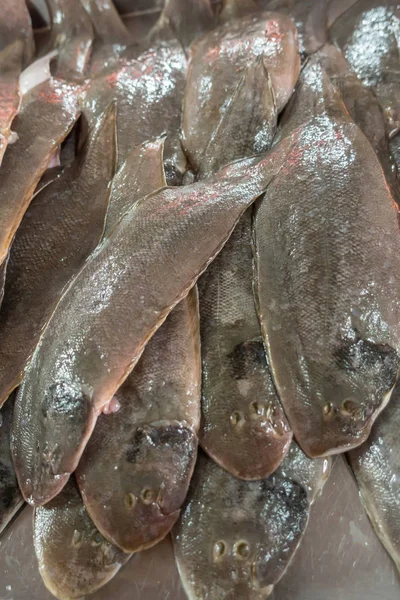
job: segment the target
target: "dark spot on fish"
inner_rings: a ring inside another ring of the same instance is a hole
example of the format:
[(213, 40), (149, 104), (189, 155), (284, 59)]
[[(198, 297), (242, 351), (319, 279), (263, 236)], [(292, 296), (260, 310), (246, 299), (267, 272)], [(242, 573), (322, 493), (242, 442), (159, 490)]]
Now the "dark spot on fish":
[(59, 382), (50, 386), (48, 391), (45, 396), (44, 404), (42, 409), (43, 415), (52, 420), (59, 418), (65, 420), (65, 418), (76, 423), (82, 422), (86, 423), (91, 409), (91, 403), (90, 398), (79, 389), (75, 388), (64, 382)]
[(252, 340), (238, 344), (228, 356), (230, 363), (231, 372), (234, 379), (238, 380), (242, 379), (246, 379), (252, 376), (261, 367), (265, 369), (267, 365), (266, 361), (265, 350), (262, 341), (256, 340)]
[(351, 340), (343, 340), (335, 352), (334, 355), (337, 365), (342, 369), (350, 372), (357, 373), (368, 378), (374, 385), (380, 394), (391, 389), (397, 378), (399, 366), (399, 357), (396, 351), (391, 347), (387, 345), (374, 343), (368, 340), (359, 339), (355, 341)]
[(167, 445), (173, 450), (186, 447), (193, 439), (194, 435), (189, 429), (174, 425), (158, 426), (146, 425), (137, 428), (133, 436), (132, 441), (126, 452), (126, 457), (127, 461), (133, 463), (145, 460), (148, 452), (151, 448), (161, 448)]
[(15, 478), (12, 474), (12, 472), (10, 468), (4, 465), (0, 464), (0, 505), (2, 509), (7, 509), (13, 505), (17, 488), (17, 483)]

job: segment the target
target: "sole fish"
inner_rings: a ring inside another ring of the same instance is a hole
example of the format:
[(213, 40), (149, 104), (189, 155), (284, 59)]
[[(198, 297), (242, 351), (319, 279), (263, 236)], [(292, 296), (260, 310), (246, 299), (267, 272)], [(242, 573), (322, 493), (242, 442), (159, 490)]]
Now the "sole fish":
[(138, 202), (91, 257), (62, 298), (42, 336), (18, 394), (14, 416), (13, 439), (13, 455), (19, 482), (25, 498), (33, 504), (44, 504), (60, 491), (76, 467), (99, 414), (135, 366), (147, 342), (221, 249), (245, 209), (268, 188), (271, 181), (283, 166), (286, 157), (299, 134), (295, 132), (269, 155), (232, 164), (211, 179), (180, 188), (167, 188)]
[(9, 147), (0, 169), (0, 264), (4, 261), (10, 244), (35, 191), (36, 186), (47, 167), (53, 151), (59, 146), (72, 128), (80, 113), (80, 100), (83, 93), (83, 87), (54, 78), (50, 78), (36, 86), (24, 95), (19, 113), (14, 121), (13, 126), (18, 135), (18, 140)]
[(300, 543), (307, 525), (312, 496), (306, 489), (321, 490), (329, 474), (329, 462), (325, 460), (310, 460), (295, 446), (276, 473), (266, 479), (250, 482), (235, 478), (201, 453), (199, 457), (186, 502), (179, 520), (173, 531), (173, 537), (176, 561), (183, 585), (190, 600), (219, 600), (224, 597), (233, 600), (262, 600), (269, 597), (275, 584), (281, 579)]
[(377, 154), (385, 174), (386, 179), (397, 204), (400, 205), (400, 193), (392, 160), (390, 156), (384, 113), (374, 92), (363, 84), (356, 74), (352, 71), (341, 50), (333, 44), (326, 44), (318, 54), (320, 61), (334, 85), (339, 91), (343, 101), (352, 118), (368, 139)]
[(11, 250), (5, 287), (5, 297), (0, 315), (0, 406), (5, 401), (13, 389), (19, 385), (27, 364), (64, 288), (81, 267), (88, 256), (96, 247), (102, 236), (116, 160), (115, 117), (115, 108), (112, 104), (98, 121), (76, 161), (64, 170), (59, 177), (35, 196), (16, 234)]
[(21, 71), (32, 59), (34, 45), (31, 19), (24, 0), (3, 0), (0, 9), (0, 126), (0, 165), (7, 146), (11, 128), (11, 124), (18, 111), (20, 104), (19, 78)]
[(312, 457), (338, 453), (357, 446), (365, 441), (377, 416), (389, 400), (399, 370), (400, 302), (400, 241), (397, 220), (397, 209), (375, 152), (345, 110), (339, 94), (315, 58), (303, 71), (298, 89), (283, 119), (282, 135), (308, 118), (298, 144), (282, 170), (268, 190), (268, 199), (257, 206), (254, 229), (256, 245), (255, 280), (258, 309), (275, 385), (296, 439), (305, 453)]
[(70, 0), (66, 2), (62, 0), (45, 0), (50, 14), (51, 24), (51, 34), (49, 42), (42, 50), (42, 55), (58, 48), (58, 54), (55, 68), (53, 73), (55, 77), (69, 81), (81, 81), (85, 77), (91, 54), (94, 35), (90, 19), (83, 7), (80, 0)]
[[(221, 252), (199, 281), (203, 375), (202, 382), (202, 422), (200, 438), (203, 449), (218, 463), (234, 475), (247, 479), (260, 479), (268, 476), (279, 466), (290, 446), (292, 434), (276, 392), (269, 370), (254, 301), (252, 281), (252, 209), (250, 208), (244, 215)], [(270, 147), (276, 128), (277, 114), (272, 86), (260, 56), (241, 78), (232, 99), (203, 155), (199, 172), (201, 177), (232, 159), (265, 151)], [(211, 80), (212, 87), (219, 84)]]
[(146, 141), (167, 133), (165, 148), (165, 165), (168, 183), (178, 183), (186, 169), (186, 159), (183, 153), (178, 135), (181, 119), (181, 107), (186, 75), (187, 61), (183, 50), (178, 42), (171, 42), (139, 55), (138, 59), (121, 59), (103, 70), (100, 74), (91, 81), (85, 103), (84, 112), (89, 122), (96, 118), (111, 101), (116, 101), (118, 107), (117, 126), (118, 152), (119, 165), (123, 162), (134, 147)]
[(400, 75), (399, 52), (400, 26), (400, 7), (396, 0), (363, 0), (356, 3), (343, 14), (334, 24), (330, 30), (331, 39), (341, 47), (349, 64), (364, 84), (375, 92), (384, 112), (389, 135), (393, 137), (400, 127)]
[[(262, 13), (256, 15), (230, 21), (195, 42), (192, 47), (183, 107), (182, 128), (182, 142), (191, 164), (195, 166), (201, 165), (203, 159), (202, 155), (217, 128), (233, 97), (239, 77), (261, 56), (268, 72), (275, 95), (278, 113), (290, 98), (300, 70), (296, 29), (289, 18), (275, 13)], [(235, 76), (232, 76), (232, 65), (233, 61), (235, 65)], [(218, 82), (218, 85), (209, 86), (210, 81)]]
[(14, 399), (10, 398), (8, 403), (0, 410), (0, 535), (24, 504), (24, 500), (20, 491), (18, 485), (10, 449), (10, 444)]
[(77, 469), (78, 484), (91, 517), (105, 537), (125, 551), (134, 552), (150, 547), (166, 536), (178, 518), (181, 506), (186, 496), (197, 455), (197, 435), (200, 417), (200, 348), (197, 292), (192, 290), (187, 301), (182, 301), (171, 313), (165, 322), (149, 342), (138, 364), (113, 398), (119, 407), (117, 412), (100, 416)]
[(39, 565), (39, 571), (46, 586), (53, 595), (60, 600), (78, 599), (92, 593), (107, 583), (129, 559), (131, 555), (123, 552), (108, 542), (98, 531), (88, 515), (75, 482), (72, 478), (61, 494), (46, 506), (35, 509), (33, 528), (34, 546)]
[(295, 24), (298, 31), (300, 52), (303, 58), (307, 55), (312, 54), (322, 46), (328, 39), (328, 0), (260, 0), (260, 4), (267, 10), (276, 11), (290, 16)]
[(377, 535), (396, 565), (400, 570), (400, 508), (399, 504), (400, 486), (400, 462), (398, 444), (398, 428), (400, 424), (400, 412), (399, 408), (400, 392), (400, 384), (397, 384), (388, 407), (381, 414), (374, 425), (371, 434), (366, 443), (351, 452), (347, 455), (359, 487), (361, 499)]

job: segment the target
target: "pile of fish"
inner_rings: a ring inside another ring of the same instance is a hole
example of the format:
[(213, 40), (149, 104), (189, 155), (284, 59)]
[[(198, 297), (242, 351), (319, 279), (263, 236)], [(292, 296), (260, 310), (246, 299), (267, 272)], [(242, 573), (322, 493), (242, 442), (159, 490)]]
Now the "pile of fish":
[(155, 17), (150, 28), (133, 15), (129, 29), (110, 0), (46, 0), (49, 26), (34, 31), (31, 18), (37, 18), (44, 5), (26, 7), (25, 0), (2, 0), (0, 7), (0, 495), (0, 532), (27, 502), (34, 507), (34, 544), (41, 575), (48, 589), (59, 599), (81, 598), (103, 586), (134, 555), (171, 534), (183, 587), (191, 600), (260, 600), (269, 596), (301, 544), (311, 508), (329, 476), (334, 455), (346, 452), (372, 526), (400, 569), (400, 382), (400, 249), (398, 210), (400, 199), (400, 4), (393, 0), (166, 0), (162, 2), (125, 1), (124, 9), (141, 16), (146, 7)]

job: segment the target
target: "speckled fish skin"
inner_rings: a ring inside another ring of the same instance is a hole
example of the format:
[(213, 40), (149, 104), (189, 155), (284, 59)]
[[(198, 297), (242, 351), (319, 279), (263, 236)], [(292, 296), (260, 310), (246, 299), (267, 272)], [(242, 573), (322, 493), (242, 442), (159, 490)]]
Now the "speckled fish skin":
[(377, 535), (399, 569), (400, 569), (400, 511), (399, 504), (400, 482), (400, 462), (398, 440), (398, 434), (400, 422), (400, 384), (397, 383), (388, 407), (381, 414), (374, 425), (371, 434), (366, 443), (351, 452), (347, 455), (359, 487), (361, 499)]
[(10, 398), (7, 404), (0, 410), (0, 535), (15, 515), (23, 505), (24, 501), (18, 485), (10, 449), (10, 443), (12, 420), (14, 400)]
[(42, 52), (43, 55), (54, 49), (58, 49), (59, 53), (56, 60), (56, 66), (53, 72), (54, 76), (69, 81), (80, 81), (84, 79), (90, 59), (94, 34), (90, 19), (79, 0), (46, 0), (51, 20), (51, 34), (49, 42)]
[(116, 159), (115, 120), (115, 107), (111, 105), (93, 129), (78, 159), (71, 166), (66, 167), (58, 179), (44, 189), (32, 202), (17, 232), (12, 246), (5, 288), (5, 297), (0, 314), (0, 407), (22, 379), (24, 370), (44, 328), (54, 309), (64, 288), (81, 267), (88, 256), (96, 247), (102, 235)]
[(222, 170), (215, 178), (180, 188), (169, 188), (146, 198), (135, 205), (85, 265), (57, 306), (36, 350), (18, 394), (14, 416), (13, 439), (13, 454), (20, 485), (26, 499), (35, 504), (45, 503), (60, 491), (77, 465), (101, 409), (106, 405), (137, 363), (148, 340), (164, 321), (168, 314), (186, 294), (222, 247), (245, 209), (268, 188), (271, 180), (281, 168), (297, 136), (297, 131), (292, 138), (286, 138), (281, 146), (265, 157), (235, 163)]
[[(282, 109), (291, 95), (299, 73), (299, 60), (296, 30), (290, 18), (274, 13), (262, 13), (230, 21), (192, 44), (183, 109), (182, 132), (182, 143), (193, 166), (201, 164), (203, 152), (228, 106), (229, 101), (237, 85), (237, 79), (249, 65), (253, 64), (258, 56), (262, 56), (276, 96), (276, 103), (278, 112)], [(208, 83), (210, 79), (216, 83), (209, 89)], [(234, 69), (236, 77), (232, 77), (232, 69)]]
[(387, 181), (397, 205), (400, 205), (400, 194), (392, 158), (390, 154), (383, 111), (374, 92), (363, 84), (356, 74), (352, 71), (341, 50), (335, 45), (328, 43), (318, 52), (318, 57), (332, 82), (338, 89), (344, 103), (352, 118), (368, 139), (377, 154), (385, 174)]
[(182, 99), (185, 85), (187, 62), (182, 48), (178, 42), (171, 42), (149, 50), (140, 55), (138, 59), (121, 59), (104, 70), (91, 81), (84, 107), (84, 112), (89, 121), (97, 117), (112, 100), (116, 100), (118, 108), (117, 123), (118, 155), (120, 165), (134, 147), (146, 141), (167, 133), (165, 148), (165, 165), (168, 184), (179, 183), (186, 168), (186, 160), (182, 150), (179, 138)]
[(281, 12), (290, 16), (298, 29), (300, 52), (303, 58), (307, 55), (312, 54), (326, 42), (328, 38), (328, 0), (259, 0), (261, 5), (266, 10)]
[[(306, 528), (311, 501), (305, 489), (317, 484), (321, 488), (327, 478), (328, 470), (324, 460), (309, 460), (298, 448), (284, 462), (278, 471), (266, 479), (250, 482), (235, 478), (217, 465), (203, 454), (199, 456), (187, 499), (180, 518), (173, 531), (175, 555), (182, 582), (189, 600), (262, 600), (269, 597), (274, 586), (284, 574), (300, 542)], [(289, 460), (293, 461), (294, 471), (300, 474), (294, 479), (290, 470)], [(306, 475), (304, 483), (300, 481), (303, 471)], [(284, 470), (287, 466), (289, 476)]]
[(71, 479), (62, 492), (48, 504), (35, 510), (33, 529), (35, 554), (38, 560), (40, 573), (46, 586), (53, 595), (60, 600), (78, 599), (92, 593), (107, 583), (129, 559), (131, 555), (123, 552), (105, 539), (98, 531), (88, 515), (78, 490), (75, 480)]
[(347, 113), (339, 95), (316, 60), (312, 60), (302, 74), (300, 85), (284, 117), (282, 135), (314, 115), (302, 131), (298, 145), (282, 170), (268, 190), (268, 200), (257, 206), (254, 229), (256, 246), (255, 261), (255, 280), (258, 309), (275, 385), (296, 439), (305, 453), (312, 457), (337, 453), (360, 445), (367, 437), (374, 421), (389, 399), (399, 370), (400, 265), (397, 211), (375, 152)]
[(135, 552), (152, 546), (166, 536), (178, 518), (182, 504), (185, 499), (197, 456), (197, 435), (200, 417), (200, 347), (197, 292), (194, 288), (189, 294), (188, 301), (182, 301), (171, 313), (165, 322), (149, 342), (137, 366), (115, 395), (121, 406), (117, 412), (100, 416), (77, 469), (78, 483), (89, 513), (99, 529), (108, 539), (125, 551)]
[(133, 149), (121, 167), (113, 178), (111, 199), (108, 207), (103, 237), (107, 236), (118, 223), (125, 214), (130, 210), (137, 201), (167, 185), (165, 179), (163, 165), (163, 157), (165, 137), (146, 142)]
[[(200, 438), (203, 449), (218, 463), (234, 475), (246, 479), (259, 479), (269, 476), (279, 465), (289, 448), (292, 435), (275, 390), (268, 367), (253, 296), (251, 232), (252, 212), (251, 207), (243, 216), (224, 248), (199, 280), (202, 351), (202, 422)], [(203, 159), (199, 172), (201, 177), (234, 158), (267, 151), (271, 144), (276, 128), (277, 114), (272, 87), (261, 56), (246, 71), (240, 81), (229, 106), (203, 155)]]
[(399, 51), (400, 27), (400, 6), (396, 0), (381, 1), (377, 0), (363, 0), (356, 3), (337, 20), (330, 30), (331, 38), (342, 48), (346, 58), (352, 68), (364, 84), (369, 87), (375, 92), (384, 111), (388, 133), (392, 136), (400, 129), (400, 74)]
[(176, 37), (180, 42), (184, 48), (188, 49), (191, 43), (201, 34), (211, 29), (214, 24), (214, 16), (210, 0), (166, 0), (162, 12), (158, 21), (150, 34), (151, 38), (158, 35), (163, 35), (163, 29), (169, 29)]
[(53, 151), (63, 140), (72, 128), (80, 113), (80, 98), (83, 93), (82, 87), (52, 78), (37, 86), (24, 95), (20, 111), (13, 123), (13, 128), (18, 134), (19, 139), (9, 147), (4, 157), (0, 172), (0, 264), (3, 262), (14, 235), (31, 200), (38, 182), (46, 169)]
[(24, 66), (28, 64), (32, 58), (33, 50), (33, 35), (30, 17), (24, 0), (3, 0), (0, 7), (0, 136), (0, 165), (7, 146), (12, 121), (17, 113), (20, 104), (19, 75)]

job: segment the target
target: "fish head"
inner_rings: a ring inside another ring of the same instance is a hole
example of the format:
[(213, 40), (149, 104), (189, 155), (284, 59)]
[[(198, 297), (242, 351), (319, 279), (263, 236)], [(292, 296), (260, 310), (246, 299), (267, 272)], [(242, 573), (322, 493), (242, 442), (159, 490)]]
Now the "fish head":
[[(18, 399), (16, 405), (16, 416), (18, 425), (13, 439), (14, 455), (20, 487), (26, 501), (35, 506), (43, 505), (59, 493), (76, 467), (85, 444), (94, 426), (96, 418), (89, 395), (83, 393), (80, 386), (60, 381), (50, 385), (46, 391), (42, 402), (38, 401), (29, 414), (21, 415), (18, 410)], [(29, 454), (21, 461), (19, 457), (24, 451), (24, 433), (30, 446)], [(28, 385), (21, 388), (20, 394), (32, 394), (32, 389)], [(30, 407), (35, 403), (29, 402), (24, 405)]]
[(123, 445), (113, 469), (107, 469), (107, 480), (99, 487), (102, 465), (92, 465), (90, 461), (90, 445), (78, 470), (78, 482), (89, 511), (101, 531), (118, 546), (129, 552), (135, 552), (153, 545), (167, 535), (179, 516), (179, 510), (186, 496), (197, 453), (197, 439), (192, 430), (178, 422), (158, 422), (136, 426), (128, 443)]
[(203, 400), (202, 423), (200, 438), (202, 446), (211, 457), (235, 476), (245, 479), (263, 479), (276, 470), (289, 449), (292, 437), (292, 433), (270, 377), (263, 344), (260, 338), (239, 343), (228, 356), (228, 367), (225, 376), (220, 375), (207, 403)]
[(308, 412), (303, 414), (300, 421), (293, 420), (294, 434), (303, 450), (309, 456), (313, 458), (334, 454), (357, 447), (367, 439), (374, 421), (388, 402), (397, 379), (400, 363), (399, 356), (396, 350), (388, 345), (373, 342), (367, 339), (340, 339), (333, 354), (333, 362), (327, 366), (320, 365), (319, 371), (322, 376), (317, 393), (319, 401), (314, 403), (320, 407), (319, 411), (313, 410), (310, 404)]

